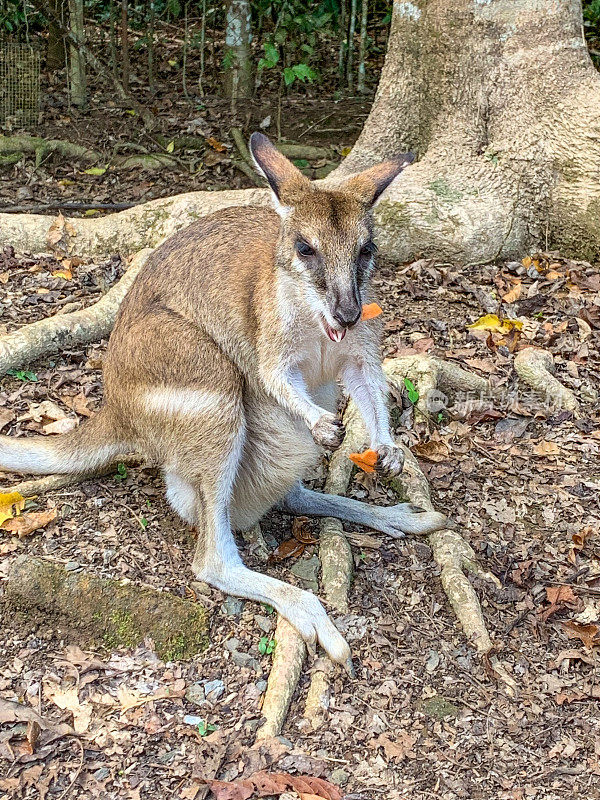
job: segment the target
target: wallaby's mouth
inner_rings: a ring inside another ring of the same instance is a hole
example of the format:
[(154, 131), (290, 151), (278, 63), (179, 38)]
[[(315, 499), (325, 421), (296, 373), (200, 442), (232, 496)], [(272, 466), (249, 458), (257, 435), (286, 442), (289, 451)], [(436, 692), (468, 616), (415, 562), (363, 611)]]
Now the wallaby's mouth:
[(346, 334), (347, 330), (346, 328), (339, 329), (335, 329), (331, 327), (328, 323), (324, 317), (322, 321), (325, 331), (330, 339), (334, 342), (338, 343), (342, 341)]

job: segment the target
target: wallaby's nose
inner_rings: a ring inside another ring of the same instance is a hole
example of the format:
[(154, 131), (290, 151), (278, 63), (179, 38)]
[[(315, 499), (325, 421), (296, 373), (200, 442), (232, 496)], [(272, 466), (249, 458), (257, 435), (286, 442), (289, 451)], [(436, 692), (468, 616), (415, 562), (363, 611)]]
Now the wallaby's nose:
[(353, 301), (348, 302), (340, 302), (331, 313), (338, 324), (345, 328), (349, 328), (355, 325), (360, 319), (362, 311), (361, 306), (356, 304), (357, 303)]

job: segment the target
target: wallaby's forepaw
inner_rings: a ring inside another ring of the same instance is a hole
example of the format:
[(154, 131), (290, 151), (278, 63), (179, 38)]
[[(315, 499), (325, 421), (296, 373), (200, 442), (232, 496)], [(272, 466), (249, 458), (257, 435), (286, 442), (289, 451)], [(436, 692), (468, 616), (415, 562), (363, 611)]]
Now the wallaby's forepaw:
[(311, 433), (316, 443), (328, 449), (335, 450), (342, 444), (345, 434), (345, 428), (340, 419), (330, 413), (327, 412), (323, 414), (312, 428)]
[(377, 473), (385, 477), (395, 477), (401, 473), (404, 465), (404, 455), (402, 449), (396, 446), (389, 446), (381, 445), (376, 448), (378, 457), (375, 465), (375, 469)]

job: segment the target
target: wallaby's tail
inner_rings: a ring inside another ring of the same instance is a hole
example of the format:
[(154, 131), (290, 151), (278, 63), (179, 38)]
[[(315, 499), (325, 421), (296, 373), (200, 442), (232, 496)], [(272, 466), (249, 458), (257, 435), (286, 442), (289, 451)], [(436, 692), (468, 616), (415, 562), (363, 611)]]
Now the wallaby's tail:
[(0, 435), (0, 469), (19, 472), (38, 474), (65, 473), (83, 473), (92, 472), (109, 463), (118, 454), (127, 449), (127, 445), (120, 439), (105, 409), (102, 409), (99, 413), (71, 432), (56, 436), (38, 436), (18, 438)]

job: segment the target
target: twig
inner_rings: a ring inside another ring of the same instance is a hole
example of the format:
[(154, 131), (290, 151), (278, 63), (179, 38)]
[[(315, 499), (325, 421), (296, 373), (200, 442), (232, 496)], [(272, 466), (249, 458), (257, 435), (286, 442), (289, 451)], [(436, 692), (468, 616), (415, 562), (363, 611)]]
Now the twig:
[(81, 774), (85, 758), (85, 753), (84, 746), (80, 739), (76, 738), (74, 739), (80, 747), (80, 762), (76, 771), (68, 786), (63, 791), (58, 797), (57, 800), (63, 800), (68, 794)]

